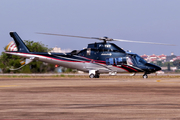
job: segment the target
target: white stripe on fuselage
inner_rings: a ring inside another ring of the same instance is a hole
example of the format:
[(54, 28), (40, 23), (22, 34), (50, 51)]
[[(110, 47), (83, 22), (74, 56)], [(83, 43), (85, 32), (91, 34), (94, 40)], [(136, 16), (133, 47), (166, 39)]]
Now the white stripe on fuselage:
[(79, 60), (71, 58), (64, 57), (60, 56), (55, 56), (57, 57), (66, 59), (78, 61), (85, 61), (83, 60)]

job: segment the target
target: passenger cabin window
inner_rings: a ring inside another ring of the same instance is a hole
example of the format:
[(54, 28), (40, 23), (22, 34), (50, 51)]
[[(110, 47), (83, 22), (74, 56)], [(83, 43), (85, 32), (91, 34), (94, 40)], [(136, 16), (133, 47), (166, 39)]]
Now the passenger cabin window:
[(106, 65), (118, 65), (127, 64), (127, 61), (126, 57), (121, 57), (119, 58), (106, 58)]
[(117, 65), (121, 65), (123, 62), (123, 58), (115, 58), (115, 64)]
[(114, 65), (114, 59), (112, 58), (106, 58), (106, 64), (109, 65)]

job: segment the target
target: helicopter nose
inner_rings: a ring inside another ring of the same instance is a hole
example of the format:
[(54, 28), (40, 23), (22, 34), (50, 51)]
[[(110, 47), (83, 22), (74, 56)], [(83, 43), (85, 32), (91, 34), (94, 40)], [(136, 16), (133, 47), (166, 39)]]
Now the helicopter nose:
[(153, 72), (160, 71), (161, 69), (161, 67), (154, 65), (153, 65), (151, 69)]
[(161, 67), (158, 66), (150, 63), (147, 63), (149, 70), (149, 72), (155, 72), (161, 70)]
[(160, 71), (161, 69), (161, 67), (157, 66), (155, 67), (155, 71)]

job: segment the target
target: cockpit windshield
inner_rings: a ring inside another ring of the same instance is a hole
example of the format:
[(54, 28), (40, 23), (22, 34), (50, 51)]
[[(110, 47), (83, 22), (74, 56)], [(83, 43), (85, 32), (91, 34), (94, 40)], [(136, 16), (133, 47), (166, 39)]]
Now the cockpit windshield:
[(106, 58), (106, 64), (109, 65), (116, 65), (116, 66), (125, 64), (130, 65), (138, 65), (136, 66), (141, 65), (143, 65), (147, 63), (145, 60), (136, 54), (132, 54), (128, 55), (125, 57), (110, 58)]
[(143, 65), (147, 63), (144, 59), (137, 55), (134, 56), (134, 57), (138, 65), (142, 65), (143, 63)]
[(134, 54), (130, 55), (132, 54), (128, 55), (128, 57), (132, 62), (133, 63), (137, 65), (143, 65), (147, 63), (145, 60), (138, 55), (136, 54)]

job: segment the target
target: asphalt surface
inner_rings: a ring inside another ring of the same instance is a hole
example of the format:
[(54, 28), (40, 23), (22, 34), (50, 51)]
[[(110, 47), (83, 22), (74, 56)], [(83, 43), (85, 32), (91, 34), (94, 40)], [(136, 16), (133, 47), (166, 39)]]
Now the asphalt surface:
[(147, 79), (135, 78), (102, 78), (98, 79), (78, 78), (48, 78), (44, 77), (42, 78), (0, 78), (0, 119), (76, 119), (108, 119), (106, 120), (115, 119), (180, 119), (180, 78), (151, 78)]
[[(64, 75), (68, 76), (66, 75), (79, 76), (89, 76), (89, 74), (87, 73), (78, 74), (76, 73), (43, 73), (37, 74), (39, 73), (34, 74), (34, 73), (29, 74), (23, 73), (11, 73), (13, 74), (7, 73), (0, 73), (0, 76), (38, 76), (36, 77), (40, 76), (44, 77), (45, 76), (51, 76), (49, 77), (54, 76), (59, 76)], [(148, 76), (157, 76), (155, 75), (162, 76), (180, 76), (180, 74), (175, 73), (171, 74), (173, 73), (167, 74), (169, 73), (164, 74), (160, 74), (150, 73), (152, 74), (148, 74)], [(130, 76), (134, 73), (119, 73), (114, 76)], [(104, 74), (100, 74), (100, 76), (113, 76), (115, 75)], [(144, 73), (137, 73), (136, 76), (143, 76)]]

